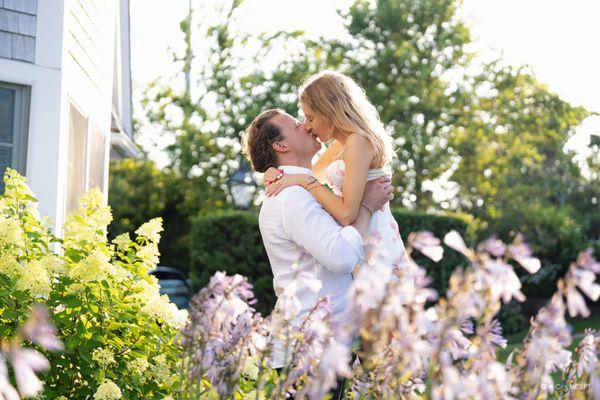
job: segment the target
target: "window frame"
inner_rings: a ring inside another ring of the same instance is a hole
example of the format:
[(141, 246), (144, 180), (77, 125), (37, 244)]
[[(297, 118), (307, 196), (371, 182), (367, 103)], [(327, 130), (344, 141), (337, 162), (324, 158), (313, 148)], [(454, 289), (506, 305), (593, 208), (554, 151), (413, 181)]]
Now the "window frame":
[[(15, 90), (15, 103), (13, 121), (14, 121), (12, 143), (12, 155), (10, 168), (17, 170), (21, 174), (26, 176), (28, 144), (30, 107), (31, 105), (31, 86), (18, 84), (4, 81), (0, 81), (0, 88)], [(0, 145), (4, 147), (4, 143)]]

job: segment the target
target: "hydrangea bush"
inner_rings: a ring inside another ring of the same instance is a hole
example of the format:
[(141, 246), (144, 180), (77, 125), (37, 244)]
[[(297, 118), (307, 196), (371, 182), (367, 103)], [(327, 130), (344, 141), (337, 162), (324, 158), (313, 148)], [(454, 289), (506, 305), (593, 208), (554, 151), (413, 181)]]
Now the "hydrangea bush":
[(103, 205), (101, 191), (91, 190), (79, 202), (79, 208), (67, 218), (62, 235), (58, 236), (48, 227), (49, 223), (39, 217), (35, 199), (24, 178), (10, 168), (4, 176), (5, 192), (0, 198), (0, 337), (12, 337), (18, 333), (17, 328), (25, 323), (33, 304), (45, 304), (56, 327), (58, 336), (64, 343), (64, 352), (46, 353), (51, 370), (42, 377), (45, 388), (42, 399), (89, 399), (102, 400), (126, 398), (161, 399), (173, 393), (179, 381), (175, 366), (180, 354), (173, 340), (186, 318), (166, 297), (159, 294), (157, 281), (146, 272), (158, 262), (158, 244), (161, 220), (153, 220), (139, 227), (134, 241), (127, 235), (120, 236), (111, 243), (107, 242), (106, 229), (111, 219), (110, 208)]

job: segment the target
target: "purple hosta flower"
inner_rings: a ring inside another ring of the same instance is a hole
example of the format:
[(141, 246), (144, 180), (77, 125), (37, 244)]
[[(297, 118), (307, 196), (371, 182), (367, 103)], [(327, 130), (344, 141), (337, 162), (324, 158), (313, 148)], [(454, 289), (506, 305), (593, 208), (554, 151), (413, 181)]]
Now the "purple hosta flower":
[[(294, 324), (292, 335), (287, 347), (290, 357), (290, 361), (284, 368), (276, 389), (284, 392), (295, 393), (294, 387), (301, 388), (295, 397), (300, 398), (306, 395), (310, 395), (312, 391), (320, 392), (329, 390), (332, 386), (329, 385), (332, 373), (345, 372), (338, 364), (331, 364), (331, 357), (343, 351), (341, 346), (346, 347), (347, 358), (350, 350), (345, 345), (335, 339), (339, 334), (332, 332), (331, 317), (331, 303), (328, 296), (319, 300), (316, 304), (302, 320), (299, 325)], [(329, 349), (330, 354), (324, 354), (330, 346), (335, 346)]]
[(593, 253), (594, 253), (592, 248), (589, 248), (584, 251), (580, 253), (577, 259), (576, 264), (582, 268), (593, 272), (597, 274), (600, 273), (600, 264), (594, 257)]
[(0, 352), (0, 399), (13, 400), (20, 400), (20, 396), (16, 390), (12, 385), (9, 380), (8, 371), (4, 357)]
[(35, 350), (21, 347), (16, 345), (11, 347), (7, 353), (8, 359), (12, 365), (19, 393), (24, 397), (31, 397), (35, 396), (41, 392), (43, 388), (43, 383), (36, 377), (36, 372), (50, 370), (50, 363), (42, 354)]
[(223, 272), (219, 271), (214, 274), (209, 281), (208, 288), (214, 296), (223, 295), (233, 291), (237, 291), (242, 296), (249, 298), (253, 297), (251, 286), (244, 277), (240, 275), (228, 276)]
[(521, 290), (522, 285), (512, 266), (504, 262), (500, 259), (485, 259), (479, 264), (480, 268), (475, 267), (475, 272), (481, 284), (490, 290), (491, 303), (495, 303), (501, 299), (504, 303), (508, 303), (513, 298), (521, 302), (525, 300), (525, 297)]
[[(572, 339), (564, 317), (565, 306), (560, 293), (555, 293), (549, 304), (542, 308), (532, 320), (529, 340), (525, 340), (525, 345), (517, 365), (513, 367), (512, 373), (521, 376), (522, 389), (529, 391), (533, 388), (547, 392), (553, 390), (553, 382), (551, 374), (558, 369), (563, 370), (568, 366), (571, 360), (571, 352), (566, 350), (571, 343)], [(534, 389), (529, 398), (535, 399), (537, 393)]]
[[(9, 343), (5, 342), (0, 343), (0, 399), (17, 400), (21, 397), (32, 397), (37, 395), (43, 390), (43, 383), (36, 377), (36, 372), (45, 371), (50, 368), (50, 363), (42, 354), (35, 350), (22, 347), (18, 339)], [(39, 304), (33, 306), (31, 315), (19, 332), (21, 336), (49, 350), (60, 350), (64, 348), (62, 342), (56, 338), (55, 329), (49, 322), (48, 314), (45, 308)], [(18, 392), (12, 387), (9, 381), (6, 360), (11, 361)]]
[(423, 231), (415, 233), (411, 233), (408, 238), (409, 246), (419, 250), (422, 254), (436, 262), (438, 262), (443, 256), (443, 249), (438, 238), (434, 236), (431, 232), (427, 231)]
[(230, 397), (237, 389), (237, 382), (250, 357), (259, 352), (264, 343), (257, 339), (256, 333), (264, 331), (262, 319), (249, 304), (254, 302), (251, 286), (243, 277), (237, 275), (229, 277), (222, 273), (217, 273), (212, 278), (209, 284), (191, 299), (188, 321), (181, 333), (181, 342), (184, 348), (185, 361), (189, 366), (188, 376), (192, 382), (200, 382), (199, 378), (205, 375), (222, 398)]
[[(471, 343), (469, 339), (464, 336), (460, 329), (453, 326), (445, 329), (444, 333), (443, 352), (448, 354), (452, 360), (456, 360), (466, 358), (469, 356)], [(440, 357), (446, 362), (451, 363), (451, 360), (444, 353)]]
[(536, 258), (531, 256), (532, 254), (531, 248), (524, 242), (522, 234), (518, 234), (515, 239), (513, 243), (509, 246), (507, 252), (508, 256), (519, 263), (523, 267), (531, 274), (536, 273), (540, 269), (541, 265), (540, 260)]
[(595, 273), (589, 270), (578, 268), (570, 268), (567, 274), (566, 278), (568, 282), (571, 282), (578, 286), (580, 290), (588, 296), (592, 301), (597, 301), (600, 296), (600, 286), (595, 282), (596, 278)]
[(498, 258), (505, 255), (507, 248), (505, 244), (494, 235), (479, 245), (479, 250), (486, 252)]
[(577, 317), (575, 316), (580, 315), (586, 318), (590, 316), (590, 312), (583, 297), (576, 288), (572, 282), (568, 282), (565, 288), (564, 292), (566, 297), (567, 303), (568, 312), (571, 317)]
[(496, 346), (498, 347), (505, 348), (507, 344), (507, 340), (502, 335), (502, 327), (499, 321), (494, 319), (490, 322), (481, 325), (477, 327), (477, 335), (479, 339), (479, 345), (478, 354), (491, 360), (496, 358)]
[(561, 279), (558, 284), (559, 288), (566, 297), (570, 317), (580, 315), (587, 318), (590, 314), (584, 299), (577, 289), (577, 287), (593, 301), (597, 301), (600, 296), (600, 286), (596, 282), (596, 275), (593, 271), (595, 261), (591, 255), (586, 252), (581, 252), (576, 263), (572, 263), (565, 277), (564, 283)]
[(465, 399), (472, 398), (478, 398), (477, 394), (477, 377), (473, 375), (465, 375), (460, 373), (459, 369), (451, 365), (441, 366), (441, 377), (440, 382), (435, 382), (431, 383), (432, 387), (431, 394), (431, 400)]
[(461, 331), (465, 333), (470, 335), (474, 333), (474, 327), (473, 320), (470, 318), (468, 318), (464, 320), (464, 321), (460, 326)]
[(57, 338), (55, 327), (50, 323), (48, 311), (42, 304), (37, 304), (32, 307), (32, 309), (30, 317), (22, 327), (21, 332), (23, 336), (32, 342), (35, 343), (48, 350), (53, 351), (63, 350), (65, 345)]
[(476, 261), (477, 258), (475, 252), (471, 249), (467, 247), (462, 238), (458, 232), (453, 230), (446, 234), (443, 241), (447, 246), (460, 253), (464, 255), (471, 261)]
[[(462, 321), (466, 318), (471, 317), (477, 317), (481, 315), (487, 304), (486, 300), (483, 295), (483, 287), (477, 274), (471, 270), (456, 269), (452, 274), (449, 281), (449, 286), (447, 294), (447, 298), (455, 315), (456, 321)], [(444, 314), (446, 310), (441, 310), (440, 315)]]
[(432, 388), (431, 399), (481, 399), (485, 400), (500, 399), (513, 399), (509, 392), (510, 386), (510, 380), (503, 365), (497, 362), (486, 363), (484, 371), (477, 371), (463, 370), (451, 365), (442, 367), (441, 381), (438, 383), (434, 383)]
[(597, 369), (598, 359), (597, 355), (600, 350), (600, 336), (595, 335), (593, 330), (588, 328), (584, 333), (584, 337), (579, 344), (577, 350), (579, 357), (575, 368), (572, 372), (576, 373), (578, 378), (581, 378), (584, 373), (588, 374), (591, 376), (598, 373)]
[(315, 379), (313, 384), (309, 391), (309, 398), (316, 399), (322, 399), (329, 390), (337, 385), (337, 377), (348, 377), (352, 374), (349, 366), (350, 360), (349, 347), (332, 339), (326, 346), (323, 351), (318, 368), (318, 379)]
[(354, 276), (354, 289), (351, 293), (352, 298), (351, 302), (357, 309), (359, 313), (363, 313), (367, 310), (376, 308), (380, 304), (384, 297), (387, 283), (392, 275), (392, 269), (385, 265), (379, 264), (370, 265), (366, 264), (361, 266), (359, 270)]

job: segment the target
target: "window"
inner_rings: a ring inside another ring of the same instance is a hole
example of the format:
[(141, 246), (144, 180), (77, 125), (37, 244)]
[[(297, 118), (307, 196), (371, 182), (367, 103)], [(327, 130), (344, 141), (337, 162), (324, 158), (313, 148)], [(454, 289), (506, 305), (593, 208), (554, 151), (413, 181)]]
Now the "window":
[(66, 212), (67, 214), (76, 209), (78, 200), (82, 197), (87, 190), (97, 187), (103, 190), (104, 186), (104, 179), (106, 155), (106, 136), (85, 117), (75, 105), (71, 104), (69, 112), (69, 145), (67, 177)]
[(85, 171), (86, 167), (85, 158), (86, 150), (87, 120), (72, 103), (69, 110), (69, 135), (68, 139), (69, 147), (68, 157), (67, 178), (66, 209), (67, 213), (77, 208), (77, 200), (85, 193)]
[(105, 137), (99, 129), (93, 127), (89, 134), (88, 161), (89, 169), (87, 189), (89, 190), (95, 187), (102, 189), (104, 184), (105, 160)]
[[(27, 142), (29, 103), (29, 88), (24, 86), (0, 82), (0, 174), (4, 175), (6, 168), (10, 167), (25, 175), (26, 164)], [(4, 192), (4, 184), (0, 179), (0, 192)]]

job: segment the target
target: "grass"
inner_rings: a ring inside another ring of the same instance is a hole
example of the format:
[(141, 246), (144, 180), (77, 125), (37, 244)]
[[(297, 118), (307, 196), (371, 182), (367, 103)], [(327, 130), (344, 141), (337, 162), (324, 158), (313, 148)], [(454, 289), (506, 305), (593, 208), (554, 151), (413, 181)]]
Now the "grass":
[[(582, 338), (585, 328), (592, 328), (600, 331), (600, 316), (593, 316), (588, 318), (567, 318), (567, 323), (571, 325), (573, 329), (572, 336), (573, 334), (573, 342), (569, 348), (572, 352), (576, 348)], [(498, 352), (498, 361), (505, 362), (511, 352), (515, 349), (521, 347), (528, 332), (528, 330), (523, 330), (523, 331), (508, 335), (505, 336), (508, 342), (506, 348), (502, 349)]]

